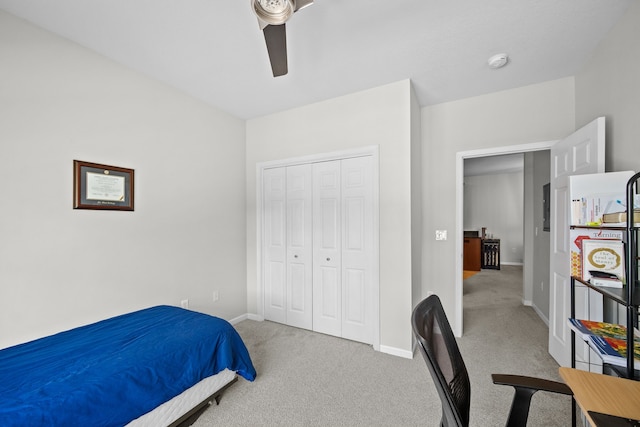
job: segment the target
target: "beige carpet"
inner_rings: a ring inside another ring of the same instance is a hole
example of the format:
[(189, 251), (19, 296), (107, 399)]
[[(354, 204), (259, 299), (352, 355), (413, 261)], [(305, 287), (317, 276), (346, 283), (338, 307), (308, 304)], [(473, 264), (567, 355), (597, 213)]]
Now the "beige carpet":
[[(370, 346), (269, 322), (244, 321), (236, 326), (246, 343), (258, 372), (257, 378), (252, 384), (242, 378), (225, 393), (219, 405), (210, 407), (193, 426), (217, 426), (438, 426), (441, 412), (440, 402), (422, 357), (417, 352), (413, 361), (373, 351)], [(530, 307), (521, 306), (521, 267), (504, 266), (501, 271), (484, 270), (465, 281), (464, 301), (465, 336), (458, 340), (471, 377), (472, 389), (471, 426), (497, 426), (505, 424), (513, 391), (508, 387), (493, 385), (490, 378), (492, 372), (526, 374), (558, 380), (557, 365), (547, 353), (547, 328)], [(570, 398), (538, 394), (533, 397), (529, 426), (570, 426)], [(406, 333), (410, 333), (410, 321), (408, 316)]]

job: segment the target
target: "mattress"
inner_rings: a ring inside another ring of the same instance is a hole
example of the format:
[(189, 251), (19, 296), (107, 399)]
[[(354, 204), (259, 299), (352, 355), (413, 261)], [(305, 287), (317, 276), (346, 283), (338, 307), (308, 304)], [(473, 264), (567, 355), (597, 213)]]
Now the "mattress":
[(237, 377), (236, 373), (228, 369), (226, 369), (221, 372), (205, 379), (149, 412), (127, 424), (127, 427), (148, 427), (169, 426), (191, 410), (196, 407), (222, 388), (234, 381)]
[(235, 329), (225, 320), (204, 314), (169, 306), (158, 306), (119, 316), (9, 348), (0, 350), (0, 423), (3, 427), (18, 426), (123, 426), (184, 392), (201, 381), (227, 369), (253, 382), (256, 373), (245, 345)]

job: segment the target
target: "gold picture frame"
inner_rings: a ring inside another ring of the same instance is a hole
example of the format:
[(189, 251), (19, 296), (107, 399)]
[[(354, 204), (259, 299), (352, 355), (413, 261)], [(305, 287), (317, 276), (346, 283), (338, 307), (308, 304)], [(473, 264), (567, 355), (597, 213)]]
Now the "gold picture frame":
[(134, 170), (126, 168), (82, 161), (74, 160), (74, 198), (73, 209), (111, 210), (134, 211)]

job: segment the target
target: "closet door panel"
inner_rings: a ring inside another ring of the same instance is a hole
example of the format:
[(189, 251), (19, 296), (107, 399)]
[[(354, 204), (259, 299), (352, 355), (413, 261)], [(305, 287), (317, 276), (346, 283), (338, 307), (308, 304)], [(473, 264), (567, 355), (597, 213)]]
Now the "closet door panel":
[(342, 194), (342, 234), (343, 238), (342, 249), (342, 290), (343, 298), (342, 311), (343, 315), (342, 332), (342, 337), (371, 344), (373, 340), (373, 316), (372, 312), (373, 298), (372, 292), (373, 246), (373, 207), (372, 158), (368, 156), (342, 160), (341, 188)]
[(264, 307), (265, 319), (282, 323), (286, 323), (286, 175), (284, 167), (275, 169), (268, 169), (263, 172), (263, 252), (263, 273), (265, 294)]
[(337, 336), (341, 336), (342, 312), (341, 269), (341, 214), (340, 161), (331, 161), (313, 164), (313, 219), (314, 223), (313, 232), (313, 327), (315, 331)]
[(287, 203), (286, 220), (287, 233), (286, 246), (287, 269), (286, 284), (287, 291), (286, 324), (293, 326), (312, 330), (312, 188), (311, 165), (302, 165), (290, 166), (286, 168), (286, 199)]
[(366, 300), (366, 283), (365, 285), (366, 272), (359, 269), (347, 269), (344, 274), (345, 278), (344, 284), (345, 290), (345, 317), (344, 322), (354, 327), (365, 327), (367, 310), (365, 306)]

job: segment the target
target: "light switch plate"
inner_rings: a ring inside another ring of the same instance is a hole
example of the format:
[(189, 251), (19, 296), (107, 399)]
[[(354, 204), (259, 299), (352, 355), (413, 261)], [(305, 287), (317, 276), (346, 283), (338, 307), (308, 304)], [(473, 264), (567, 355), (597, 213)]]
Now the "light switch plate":
[(436, 240), (447, 240), (447, 230), (436, 230), (435, 232)]

